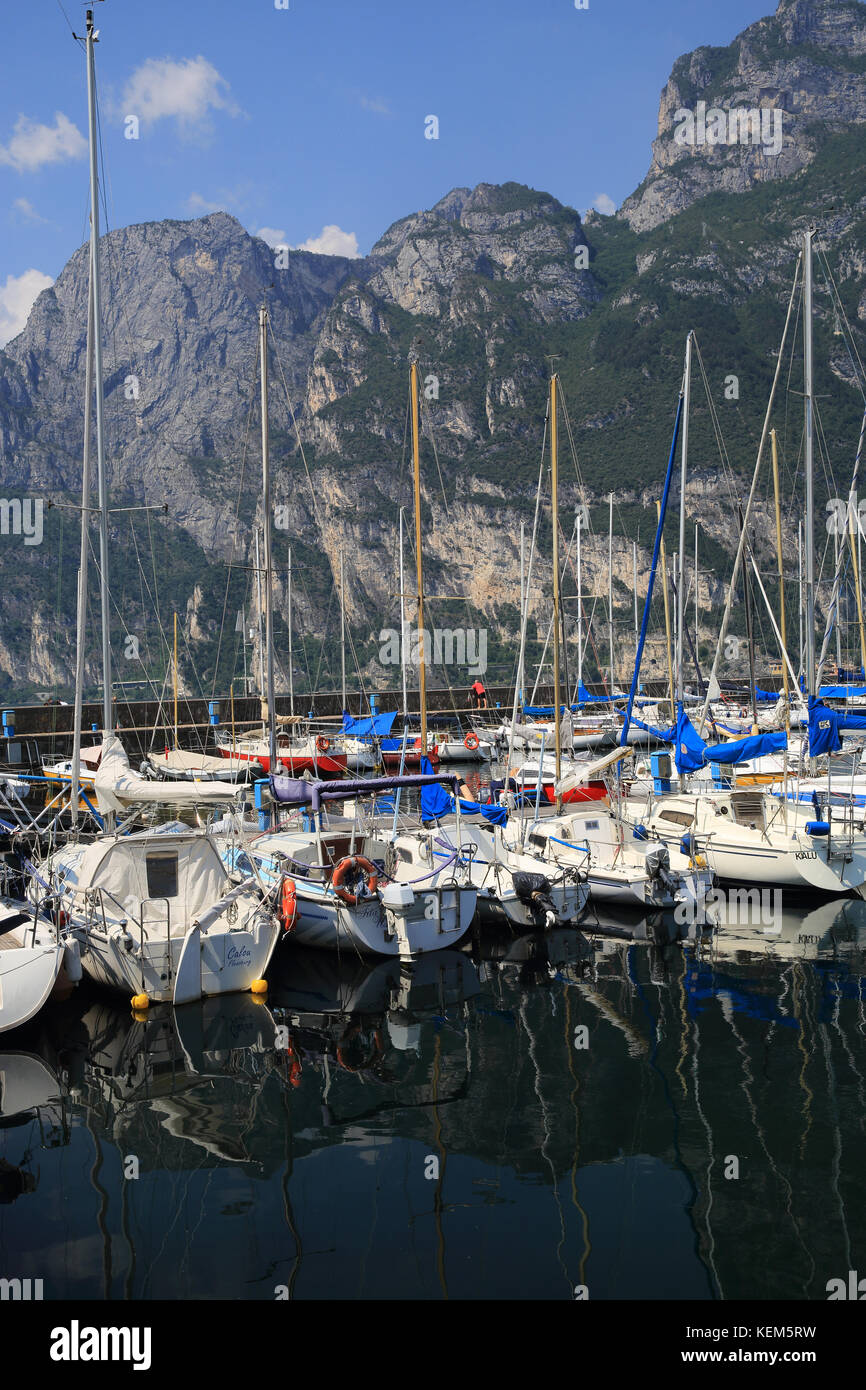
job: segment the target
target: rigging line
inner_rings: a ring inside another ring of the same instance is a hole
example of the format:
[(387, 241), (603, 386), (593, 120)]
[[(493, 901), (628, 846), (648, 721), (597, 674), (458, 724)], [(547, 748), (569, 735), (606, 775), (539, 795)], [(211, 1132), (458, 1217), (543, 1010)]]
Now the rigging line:
[(244, 484), (247, 454), (250, 436), (252, 415), (257, 383), (258, 347), (257, 342), (252, 358), (252, 367), (250, 375), (248, 410), (242, 449), (240, 474), (235, 509), (235, 527), (232, 534), (232, 545), (228, 565), (221, 618), (211, 695), (212, 700), (216, 698), (216, 684), (219, 673), (226, 614), (229, 597), (234, 553), (237, 542), (240, 519), (240, 510)]
[[(322, 542), (322, 549), (330, 571), (334, 591), (338, 589), (336, 570), (326, 543), (326, 534), (303, 444), (294, 410), (292, 406), (279, 347), (272, 325), (269, 320), (268, 328), (269, 340), (272, 344), (277, 363), (289, 414), (293, 425), (309, 488), (314, 514)], [(368, 693), (358, 668), (359, 683), (362, 697), (368, 701)], [(357, 668), (357, 655), (354, 649), (351, 627), (347, 623), (347, 629)], [(320, 646), (319, 661), (319, 668), (321, 671), (322, 649)], [(331, 606), (329, 602), (329, 615)]]
[(450, 515), (444, 481), (440, 465), (436, 443), (432, 417), (426, 406), (423, 392), (419, 396), (419, 401), (421, 420), (421, 430), (423, 435), (425, 422), (429, 424), (428, 436), (432, 446), (441, 488), (446, 516)]
[[(836, 312), (837, 323), (840, 315), (848, 331), (847, 337), (843, 332), (843, 338), (851, 365), (855, 368), (858, 389), (866, 405), (866, 392), (864, 388), (866, 373), (858, 351), (851, 326), (843, 302), (830, 266), (828, 256), (819, 243), (816, 248), (819, 264), (823, 264), (825, 283), (830, 291), (830, 298)], [(859, 375), (856, 369), (859, 366)]]

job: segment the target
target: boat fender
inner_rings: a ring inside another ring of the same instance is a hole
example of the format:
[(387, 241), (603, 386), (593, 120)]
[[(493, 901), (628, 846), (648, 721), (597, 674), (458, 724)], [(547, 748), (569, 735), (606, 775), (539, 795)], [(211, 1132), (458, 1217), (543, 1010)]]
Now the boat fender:
[(284, 877), (282, 883), (279, 915), (285, 932), (291, 932), (296, 925), (298, 912), (295, 881), (289, 877)]
[(251, 983), (250, 988), (251, 992), (255, 995), (262, 995), (266, 993), (268, 988), (266, 980), (262, 979), (257, 979)]
[(149, 1007), (150, 1001), (148, 996), (142, 992), (132, 997), (130, 1001), (132, 1009), (137, 1012), (141, 1012), (146, 1011)]
[(469, 751), (475, 751), (479, 748), (480, 742), (478, 735), (474, 731), (470, 731), (464, 738), (464, 746)]
[(812, 836), (829, 836), (830, 832), (830, 824), (826, 821), (811, 821), (806, 823), (806, 834)]
[(697, 846), (693, 832), (689, 831), (683, 836), (680, 842), (680, 848), (682, 853), (690, 859), (694, 859), (697, 852)]
[(635, 840), (641, 841), (645, 841), (649, 839), (649, 833), (645, 825), (639, 823), (633, 827), (633, 836)]
[(370, 897), (375, 896), (378, 885), (378, 873), (371, 861), (362, 856), (347, 856), (338, 862), (332, 874), (331, 885), (336, 895), (348, 906), (357, 906), (359, 899), (359, 892), (353, 892), (343, 885), (350, 874), (354, 877), (359, 870), (366, 875), (366, 890)]

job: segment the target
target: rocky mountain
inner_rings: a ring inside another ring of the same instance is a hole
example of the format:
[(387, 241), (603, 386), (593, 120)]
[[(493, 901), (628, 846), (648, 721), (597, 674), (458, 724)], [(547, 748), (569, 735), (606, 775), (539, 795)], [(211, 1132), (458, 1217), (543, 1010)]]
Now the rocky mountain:
[[(839, 321), (850, 320), (861, 357), (866, 294), (865, 4), (782, 0), (775, 16), (745, 31), (728, 49), (702, 49), (678, 61), (664, 92), (651, 174), (616, 217), (581, 216), (552, 196), (514, 183), (453, 190), (433, 207), (395, 222), (363, 260), (273, 250), (226, 214), (130, 227), (103, 238), (107, 434), (116, 669), (131, 694), (159, 687), (167, 679), (172, 611), (180, 618), (182, 685), (192, 693), (222, 693), (255, 655), (236, 628), (236, 613), (255, 607), (253, 530), (261, 518), (256, 362), (258, 305), (266, 298), (271, 318), (271, 418), (278, 647), (286, 686), (287, 551), (291, 546), (295, 687), (330, 685), (339, 676), (337, 575), (343, 551), (351, 657), (370, 684), (399, 684), (399, 672), (383, 663), (379, 632), (397, 623), (396, 532), (400, 507), (411, 517), (411, 478), (406, 446), (408, 363), (417, 357), (422, 381), (424, 546), (431, 626), (487, 628), (489, 679), (511, 675), (517, 619), (520, 521), (530, 530), (542, 448), (550, 359), (556, 359), (570, 422), (560, 451), (565, 540), (578, 503), (588, 504), (593, 531), (583, 545), (583, 593), (606, 598), (608, 495), (615, 497), (614, 598), (624, 649), (631, 639), (635, 540), (639, 593), (645, 589), (656, 503), (670, 442), (687, 330), (697, 330), (688, 535), (699, 529), (701, 644), (711, 641), (738, 526), (733, 494), (753, 463), (801, 234), (808, 222), (818, 226), (822, 258), (816, 268), (816, 368), (826, 460), (822, 487), (846, 489), (862, 406), (851, 347)], [(35, 305), (26, 328), (0, 355), (0, 432), (4, 496), (50, 499), (41, 546), (0, 534), (4, 619), (0, 632), (0, 683), (9, 701), (49, 688), (67, 697), (72, 677), (87, 290), (83, 247)], [(670, 119), (701, 100), (705, 135), (713, 111), (742, 105), (784, 111), (784, 143), (773, 165), (763, 146), (675, 143)], [(785, 482), (788, 561), (794, 575), (802, 383), (796, 356), (786, 371), (778, 421)], [(549, 611), (549, 562), (534, 570), (531, 598), (541, 637), (530, 659), (539, 660)], [(771, 498), (766, 497), (755, 539), (772, 571)], [(605, 622), (587, 659), (607, 666)], [(541, 556), (550, 556), (549, 512), (542, 514)], [(831, 276), (841, 298), (835, 308), (825, 288)], [(437, 676), (465, 686), (465, 670)], [(98, 680), (95, 637), (88, 679)]]
[(828, 135), (866, 121), (866, 6), (857, 0), (780, 0), (776, 14), (749, 27), (727, 48), (702, 47), (678, 59), (660, 98), (657, 136), (648, 175), (618, 213), (638, 232), (653, 228), (713, 191), (741, 192), (769, 180), (786, 178), (810, 164)]

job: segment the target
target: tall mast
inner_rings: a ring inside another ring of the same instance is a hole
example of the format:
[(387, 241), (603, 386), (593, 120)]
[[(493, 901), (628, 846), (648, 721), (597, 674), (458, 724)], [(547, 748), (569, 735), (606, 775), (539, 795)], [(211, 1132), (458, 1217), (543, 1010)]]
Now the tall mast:
[(255, 564), (257, 593), (256, 626), (258, 653), (259, 679), (259, 692), (262, 702), (266, 696), (264, 672), (264, 646), (262, 638), (262, 623), (263, 601), (260, 544), (260, 533), (256, 527), (255, 536)]
[(420, 735), (422, 755), (426, 755), (427, 749), (426, 666), (426, 656), (424, 626), (424, 606), (421, 519), (419, 420), (418, 374), (417, 364), (413, 360), (410, 371), (410, 389), (414, 484), (415, 535), (416, 553), (419, 653), (419, 696), (421, 731)]
[(610, 676), (610, 688), (609, 692), (612, 696), (615, 690), (614, 669), (613, 607), (612, 545), (613, 533), (613, 494), (609, 493), (609, 542), (608, 549), (609, 571), (608, 598), (608, 629)]
[[(555, 778), (558, 786), (561, 776), (560, 665), (559, 637), (560, 631), (559, 540), (558, 497), (558, 442), (557, 397), (558, 376), (553, 372), (550, 384), (550, 426), (553, 546), (553, 628), (554, 650), (554, 716), (555, 738)], [(561, 799), (557, 793), (557, 811), (561, 810)], [(542, 768), (538, 777), (544, 776)]]
[(262, 305), (259, 318), (260, 336), (262, 461), (263, 496), (264, 579), (265, 615), (265, 637), (267, 672), (267, 701), (269, 756), (271, 772), (276, 772), (276, 723), (274, 697), (274, 669), (271, 538), (271, 494), (269, 449), (267, 336), (268, 332), (268, 312), (266, 306)]
[(810, 696), (815, 695), (815, 637), (814, 524), (813, 453), (813, 353), (812, 328), (812, 229), (804, 231), (803, 257), (804, 261), (804, 283), (803, 306), (804, 330), (804, 402), (806, 505), (804, 538), (806, 595), (805, 628), (807, 679), (807, 691)]
[(633, 576), (633, 593), (634, 615), (634, 626), (636, 649), (639, 636), (638, 593), (637, 592), (637, 545), (635, 540), (632, 544)]
[(582, 611), (582, 565), (581, 542), (583, 519), (583, 510), (579, 509), (576, 516), (576, 568), (577, 590), (577, 613), (578, 617), (577, 634), (578, 641), (577, 648), (577, 681), (579, 690), (583, 682), (583, 634)]
[(175, 610), (173, 624), (173, 675), (174, 739), (174, 748), (178, 749), (178, 643), (177, 614)]
[(782, 651), (782, 672), (786, 730), (790, 735), (790, 715), (787, 656), (786, 611), (784, 592), (784, 573), (778, 455), (776, 430), (772, 429), (770, 434), (771, 442), (773, 475), (777, 558), (779, 585), (780, 628)]
[(803, 675), (804, 649), (803, 612), (803, 556), (802, 519), (798, 523), (798, 598), (799, 652), (798, 675), (801, 680)]
[(85, 641), (89, 544), (89, 522), (91, 497), (90, 460), (92, 425), (93, 361), (93, 272), (91, 255), (88, 297), (88, 312), (86, 350), (84, 444), (82, 476), (82, 504), (79, 570), (78, 575), (76, 641), (76, 657), (71, 785), (71, 819), (73, 827), (77, 826), (80, 785), (79, 781), (85, 657)]
[(399, 586), (400, 608), (400, 649), (402, 692), (402, 710), (404, 727), (408, 720), (407, 675), (406, 652), (406, 645), (407, 625), (405, 615), (404, 556), (403, 527), (403, 510), (401, 506), (399, 517)]
[(341, 617), (341, 691), (342, 709), (346, 711), (347, 707), (345, 644), (346, 634), (345, 611), (344, 562), (343, 550), (341, 546), (340, 553), (340, 595)]
[(90, 173), (90, 217), (91, 271), (93, 291), (93, 331), (98, 490), (99, 500), (100, 570), (100, 596), (102, 639), (103, 709), (104, 733), (111, 733), (113, 726), (111, 675), (110, 624), (108, 560), (108, 498), (104, 448), (104, 414), (99, 243), (99, 198), (97, 164), (97, 143), (94, 47), (99, 38), (94, 26), (92, 9), (86, 13), (86, 37)]
[(676, 701), (683, 702), (683, 643), (685, 616), (685, 505), (687, 470), (692, 346), (693, 334), (691, 330), (687, 334), (684, 379), (684, 402), (681, 443), (680, 508), (679, 521), (679, 545), (676, 602)]
[(288, 550), (287, 595), (288, 650), (288, 661), (289, 669), (288, 676), (289, 684), (290, 716), (294, 715), (293, 664), (293, 633), (292, 610), (292, 558), (291, 545)]
[(695, 607), (695, 651), (698, 652), (699, 646), (698, 634), (699, 614), (699, 579), (698, 556), (698, 525), (696, 522), (695, 527), (694, 565)]

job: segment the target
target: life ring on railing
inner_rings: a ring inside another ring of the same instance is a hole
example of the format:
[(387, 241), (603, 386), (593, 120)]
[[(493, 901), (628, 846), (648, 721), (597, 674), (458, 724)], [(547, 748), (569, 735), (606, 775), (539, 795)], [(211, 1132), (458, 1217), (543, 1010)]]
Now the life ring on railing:
[(366, 888), (371, 897), (375, 895), (378, 885), (378, 872), (374, 864), (364, 856), (348, 856), (340, 860), (334, 869), (331, 880), (331, 885), (336, 895), (348, 906), (356, 906), (358, 902), (358, 894), (352, 892), (344, 886), (345, 880), (351, 871), (360, 870), (366, 874)]
[(298, 914), (298, 908), (295, 881), (289, 877), (284, 877), (282, 883), (279, 914), (285, 932), (291, 932), (296, 925)]
[(422, 740), (419, 735), (414, 741), (413, 748), (419, 751), (422, 749)]
[(478, 735), (474, 731), (470, 731), (464, 738), (464, 746), (469, 751), (476, 751), (480, 745), (480, 741)]
[(331, 742), (328, 737), (322, 735), (317, 736), (315, 745), (318, 752), (323, 754), (328, 752), (331, 746)]

